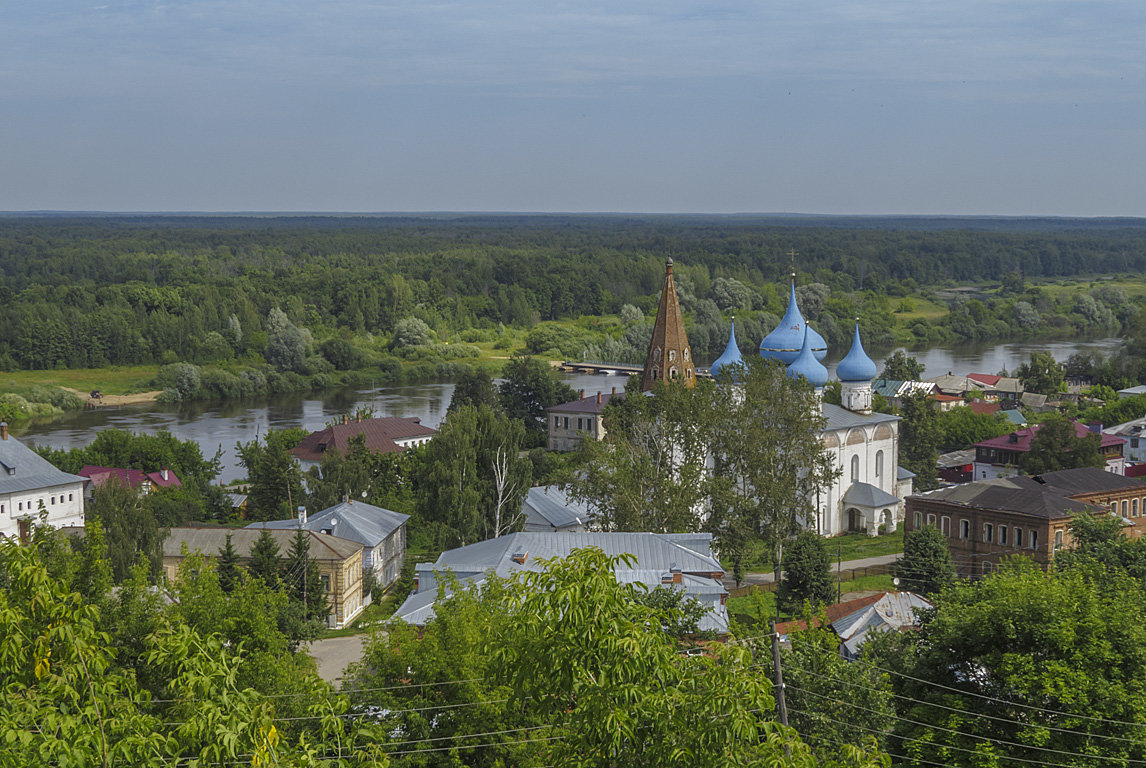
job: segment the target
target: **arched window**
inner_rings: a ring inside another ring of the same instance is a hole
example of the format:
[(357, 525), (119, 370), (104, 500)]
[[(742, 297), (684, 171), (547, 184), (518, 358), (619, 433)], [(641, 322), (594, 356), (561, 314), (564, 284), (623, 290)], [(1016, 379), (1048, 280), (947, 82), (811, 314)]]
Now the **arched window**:
[(690, 350), (690, 348), (686, 347), (683, 352), (684, 358), (685, 361), (689, 361), (691, 357)]
[(669, 369), (669, 375), (670, 379), (676, 379), (678, 374), (678, 369), (674, 366)]
[(1054, 541), (1054, 549), (1060, 549), (1063, 545), (1063, 531), (1059, 530), (1055, 532)]
[(660, 372), (658, 367), (654, 366), (652, 369), (652, 378), (655, 379), (659, 379), (660, 375)]
[(669, 360), (670, 362), (676, 360), (676, 350), (670, 350), (668, 354)]
[(982, 572), (984, 576), (990, 575), (993, 570), (993, 563), (986, 561), (981, 564), (982, 568)]
[(653, 358), (654, 362), (659, 362), (661, 358), (662, 352), (658, 346), (653, 353)]
[(859, 482), (859, 474), (860, 460), (858, 455), (854, 455), (851, 460), (851, 482)]
[(1138, 517), (1139, 511), (1139, 500), (1134, 498), (1131, 502), (1131, 517)]
[(884, 452), (881, 450), (876, 452), (875, 463), (875, 478), (882, 478), (883, 472)]

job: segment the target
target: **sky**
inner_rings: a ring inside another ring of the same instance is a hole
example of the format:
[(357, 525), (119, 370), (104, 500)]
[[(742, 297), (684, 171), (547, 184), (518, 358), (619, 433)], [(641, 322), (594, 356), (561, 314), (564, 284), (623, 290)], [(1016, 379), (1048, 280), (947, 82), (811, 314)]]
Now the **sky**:
[(504, 211), (1146, 216), (1146, 2), (1089, 0), (854, 0), (656, 1), (470, 0), (465, 2), (312, 0), (8, 0), (0, 5), (0, 210), (183, 211)]

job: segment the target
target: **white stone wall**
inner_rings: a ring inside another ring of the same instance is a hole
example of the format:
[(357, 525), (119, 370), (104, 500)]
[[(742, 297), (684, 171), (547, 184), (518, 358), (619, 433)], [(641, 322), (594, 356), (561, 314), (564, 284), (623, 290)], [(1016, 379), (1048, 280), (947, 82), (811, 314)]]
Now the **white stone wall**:
[(0, 495), (0, 535), (15, 537), (19, 535), (19, 519), (28, 519), (34, 524), (39, 524), (40, 504), (47, 513), (47, 522), (54, 527), (73, 526), (82, 526), (84, 521), (83, 482), (75, 482), (58, 486)]
[[(898, 422), (884, 422), (891, 429), (891, 437), (875, 440), (874, 435), (878, 424), (832, 431), (838, 442), (838, 446), (827, 449), (840, 474), (826, 493), (821, 493), (820, 499), (821, 531), (826, 537), (849, 531), (849, 514), (842, 500), (853, 482), (867, 483), (894, 496), (898, 496)], [(848, 436), (859, 432), (863, 437), (863, 442), (847, 445)], [(882, 472), (876, 476), (877, 454), (882, 451)], [(858, 460), (858, 473), (854, 480), (852, 474), (853, 457)], [(893, 510), (896, 519), (902, 519), (903, 507), (901, 502), (897, 509)]]

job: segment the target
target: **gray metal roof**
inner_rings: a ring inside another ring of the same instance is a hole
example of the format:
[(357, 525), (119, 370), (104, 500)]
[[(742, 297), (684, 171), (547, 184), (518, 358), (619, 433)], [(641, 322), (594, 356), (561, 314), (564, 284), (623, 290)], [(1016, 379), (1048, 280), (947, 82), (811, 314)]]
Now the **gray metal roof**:
[(832, 628), (838, 635), (851, 657), (856, 657), (859, 648), (866, 640), (870, 633), (876, 631), (895, 630), (916, 625), (919, 620), (916, 612), (934, 607), (932, 603), (912, 592), (887, 592), (878, 601), (832, 622)]
[(1146, 485), (1140, 479), (1117, 474), (1098, 467), (1081, 467), (1072, 469), (1059, 470), (1032, 476), (1033, 480), (1072, 495), (1123, 490), (1129, 488), (1136, 488), (1146, 492)]
[(854, 482), (845, 493), (842, 500), (845, 505), (873, 508), (899, 505), (900, 499), (868, 483)]
[(523, 501), (522, 509), (526, 517), (526, 530), (536, 527), (551, 527), (558, 530), (573, 527), (585, 527), (594, 516), (587, 503), (571, 500), (565, 491), (556, 486), (538, 486), (529, 489)]
[(914, 478), (916, 474), (905, 468), (901, 466), (897, 466), (897, 480), (901, 481)]
[(899, 416), (874, 412), (866, 415), (850, 411), (838, 405), (827, 403), (823, 403), (821, 407), (823, 416), (826, 422), (825, 430), (832, 430), (866, 426), (881, 423), (888, 423), (900, 420)]
[[(376, 506), (351, 500), (339, 503), (308, 518), (303, 528), (310, 531), (327, 532), (336, 537), (357, 542), (369, 548), (376, 547), (408, 520), (409, 516)], [(299, 527), (297, 519), (290, 519), (250, 524), (247, 528), (266, 528), (274, 530), (292, 530)]]
[(64, 472), (10, 435), (5, 439), (0, 439), (0, 494), (7, 494), (31, 491), (86, 482), (84, 478)]
[[(710, 574), (723, 573), (723, 567), (711, 554), (711, 534), (666, 535), (651, 533), (543, 532), (522, 532), (484, 541), (442, 553), (434, 564), (422, 563), (415, 566), (418, 573), (452, 572), (462, 584), (480, 583), (490, 572), (504, 578), (523, 570), (537, 571), (543, 569), (542, 560), (567, 556), (577, 549), (597, 546), (609, 555), (632, 554), (637, 560), (632, 567), (622, 566), (615, 569), (616, 578), (623, 583), (643, 583), (652, 588), (659, 586), (663, 575), (676, 568), (682, 572), (681, 590), (712, 608), (700, 627), (720, 632), (727, 632), (727, 612), (718, 599), (727, 592), (718, 578), (713, 578)], [(394, 615), (411, 624), (423, 624), (432, 617), (433, 603), (437, 596), (437, 580), (420, 579), (420, 591), (410, 595)], [(514, 555), (524, 555), (524, 563), (514, 562)]]
[[(163, 557), (178, 557), (185, 543), (190, 553), (199, 552), (208, 556), (216, 556), (225, 545), (227, 534), (231, 534), (233, 548), (240, 557), (248, 557), (251, 548), (262, 532), (250, 526), (242, 529), (234, 529), (218, 527), (205, 528), (189, 527), (172, 527), (163, 545)], [(308, 530), (310, 555), (313, 559), (323, 561), (341, 561), (362, 550), (360, 543)], [(293, 541), (296, 529), (293, 525), (290, 530), (270, 529), (271, 534), (279, 548), (280, 556), (285, 556)]]

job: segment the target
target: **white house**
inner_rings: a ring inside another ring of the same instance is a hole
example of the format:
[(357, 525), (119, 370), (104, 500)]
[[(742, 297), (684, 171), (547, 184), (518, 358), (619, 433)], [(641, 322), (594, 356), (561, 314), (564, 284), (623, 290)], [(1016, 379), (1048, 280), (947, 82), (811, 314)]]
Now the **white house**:
[(0, 422), (0, 536), (17, 538), (22, 542), (26, 542), (42, 513), (46, 516), (47, 523), (53, 527), (82, 526), (84, 522), (83, 492), (85, 479), (62, 471), (11, 436), (6, 422)]
[(1144, 417), (1103, 429), (1104, 434), (1113, 435), (1124, 439), (1128, 442), (1124, 448), (1124, 460), (1136, 463), (1146, 461), (1146, 417)]

